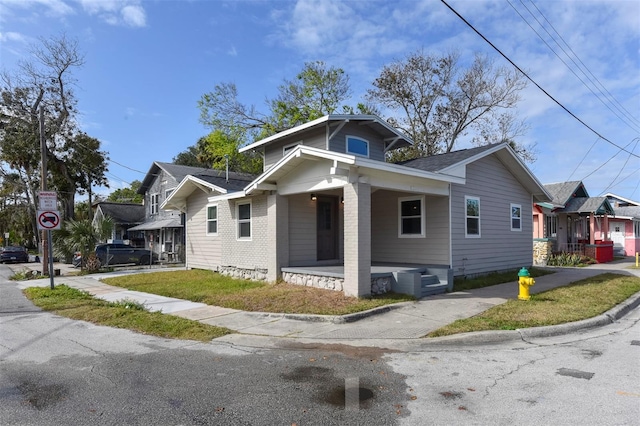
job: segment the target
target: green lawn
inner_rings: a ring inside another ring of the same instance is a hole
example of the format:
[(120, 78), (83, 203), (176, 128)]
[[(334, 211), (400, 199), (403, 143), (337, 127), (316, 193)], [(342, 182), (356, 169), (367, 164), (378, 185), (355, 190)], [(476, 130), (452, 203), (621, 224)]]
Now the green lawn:
[(488, 330), (512, 330), (516, 329), (561, 324), (590, 318), (601, 314), (624, 301), (640, 290), (640, 278), (632, 276), (611, 273), (607, 273), (575, 282), (567, 286), (532, 295), (530, 301), (510, 300), (470, 318), (458, 320), (448, 325), (430, 333), (427, 337), (436, 337), (460, 333)]
[(146, 334), (167, 338), (206, 341), (231, 333), (229, 329), (207, 325), (199, 322), (157, 312), (149, 312), (141, 305), (130, 301), (108, 302), (94, 297), (87, 293), (62, 284), (56, 286), (53, 290), (49, 288), (35, 287), (27, 288), (24, 292), (29, 299), (36, 305), (47, 311), (51, 311), (59, 315), (76, 320), (82, 320), (101, 325), (127, 329)]
[(270, 284), (252, 281), (234, 279), (208, 270), (186, 270), (178, 271), (138, 274), (102, 279), (107, 284), (117, 286), (133, 290), (236, 309), (257, 312), (340, 315), (364, 311), (377, 307), (398, 302), (416, 300), (410, 296), (391, 293), (370, 298), (346, 297), (342, 292), (282, 283)]

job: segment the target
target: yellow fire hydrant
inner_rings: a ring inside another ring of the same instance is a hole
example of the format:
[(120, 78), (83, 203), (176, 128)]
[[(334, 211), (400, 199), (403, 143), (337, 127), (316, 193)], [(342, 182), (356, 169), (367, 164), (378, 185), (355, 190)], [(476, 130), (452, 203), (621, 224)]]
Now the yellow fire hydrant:
[(529, 271), (524, 267), (518, 272), (519, 280), (519, 292), (518, 299), (523, 300), (530, 300), (529, 287), (535, 284), (534, 279), (530, 275)]

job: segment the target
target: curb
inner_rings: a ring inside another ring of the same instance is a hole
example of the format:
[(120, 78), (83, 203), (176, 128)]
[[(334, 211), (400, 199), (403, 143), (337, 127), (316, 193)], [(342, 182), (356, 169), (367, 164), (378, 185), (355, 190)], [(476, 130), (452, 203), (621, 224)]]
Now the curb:
[(549, 337), (570, 334), (579, 331), (609, 325), (620, 319), (639, 306), (640, 306), (640, 291), (623, 302), (602, 314), (595, 317), (569, 323), (555, 325), (512, 330), (487, 331), (473, 332), (434, 338), (425, 338), (424, 343), (431, 345), (476, 345), (507, 342), (516, 340), (527, 341), (527, 339)]

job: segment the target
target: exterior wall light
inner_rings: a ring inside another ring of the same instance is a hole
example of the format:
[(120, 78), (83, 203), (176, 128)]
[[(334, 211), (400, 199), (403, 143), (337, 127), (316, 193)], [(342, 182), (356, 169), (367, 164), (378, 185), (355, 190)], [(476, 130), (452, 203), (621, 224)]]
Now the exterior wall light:
[(317, 199), (317, 197), (315, 193), (311, 193), (310, 197), (311, 201), (316, 201)]

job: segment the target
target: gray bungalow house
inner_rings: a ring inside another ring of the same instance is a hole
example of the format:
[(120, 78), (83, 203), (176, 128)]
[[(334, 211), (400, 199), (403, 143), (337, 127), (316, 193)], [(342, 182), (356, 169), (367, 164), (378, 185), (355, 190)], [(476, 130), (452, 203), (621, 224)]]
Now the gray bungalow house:
[(410, 145), (412, 140), (375, 115), (328, 115), (243, 147), (241, 151), (256, 150), (264, 156), (264, 172), (250, 181), (230, 179), (215, 183), (193, 176), (185, 176), (160, 207), (180, 211), (186, 216), (186, 267), (210, 269), (239, 277), (272, 281), (282, 279), (288, 282), (344, 291), (347, 296), (366, 296), (392, 290), (422, 296), (446, 291), (452, 287), (454, 276), (467, 276), (532, 265), (532, 203), (550, 201), (549, 194), (507, 144), (495, 144), (395, 164), (384, 162), (387, 150)]
[[(147, 173), (137, 193), (144, 195), (144, 202), (145, 220), (139, 225), (128, 229), (132, 232), (144, 232), (145, 247), (154, 251), (160, 259), (171, 261), (184, 261), (184, 216), (185, 210), (171, 208), (159, 209), (170, 195), (186, 177), (194, 178), (199, 182), (204, 182), (208, 185), (217, 180), (224, 172), (205, 168), (185, 166), (161, 162), (154, 162)], [(250, 181), (253, 177), (246, 177), (243, 186)]]

